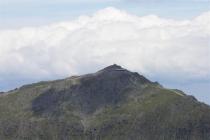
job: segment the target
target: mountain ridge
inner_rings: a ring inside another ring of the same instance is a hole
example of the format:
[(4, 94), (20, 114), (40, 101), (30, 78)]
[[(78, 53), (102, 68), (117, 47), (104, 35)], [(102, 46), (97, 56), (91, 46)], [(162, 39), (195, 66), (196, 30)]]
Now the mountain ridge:
[(209, 140), (210, 136), (210, 106), (199, 102), (192, 96), (190, 96), (179, 90), (167, 89), (156, 82), (152, 82), (143, 76), (135, 72), (131, 72), (115, 64), (102, 69), (95, 73), (87, 74), (79, 76), (73, 76), (63, 79), (52, 81), (40, 82), (23, 86), (17, 89), (5, 93), (0, 96), (0, 139), (9, 140), (21, 140), (26, 139), (37, 140), (65, 140), (69, 139), (78, 140), (90, 140), (94, 139), (101, 140), (115, 140), (119, 139), (124, 140), (163, 140), (167, 139), (176, 140)]

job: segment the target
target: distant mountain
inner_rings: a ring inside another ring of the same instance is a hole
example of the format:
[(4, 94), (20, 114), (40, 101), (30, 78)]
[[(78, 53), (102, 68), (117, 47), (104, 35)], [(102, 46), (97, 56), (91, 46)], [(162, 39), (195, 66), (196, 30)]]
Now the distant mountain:
[(117, 65), (112, 65), (95, 73), (79, 76), (74, 76), (62, 80), (34, 83), (36, 84), (26, 85), (12, 91), (7, 92), (0, 95), (0, 140), (210, 140), (210, 108), (208, 105), (198, 102), (194, 97), (186, 95), (182, 91), (165, 88), (156, 82), (152, 82), (143, 76), (135, 72), (131, 72)]

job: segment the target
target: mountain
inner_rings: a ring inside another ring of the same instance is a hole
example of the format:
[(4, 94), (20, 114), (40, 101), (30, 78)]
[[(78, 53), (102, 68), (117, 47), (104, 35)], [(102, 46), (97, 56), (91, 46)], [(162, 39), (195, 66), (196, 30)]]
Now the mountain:
[(135, 72), (131, 72), (117, 65), (111, 65), (95, 73), (79, 76), (73, 76), (65, 79), (53, 81), (41, 82), (23, 86), (14, 90), (4, 93), (0, 95), (0, 140), (210, 140), (210, 108), (208, 105), (201, 103), (191, 96), (189, 96), (179, 90), (173, 89), (166, 89), (157, 82), (153, 82)]

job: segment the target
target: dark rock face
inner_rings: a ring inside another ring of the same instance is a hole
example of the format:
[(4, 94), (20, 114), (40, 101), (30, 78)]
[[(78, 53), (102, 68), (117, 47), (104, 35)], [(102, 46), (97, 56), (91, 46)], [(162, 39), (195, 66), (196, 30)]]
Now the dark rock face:
[(87, 114), (92, 113), (98, 109), (105, 106), (110, 104), (115, 105), (125, 100), (126, 100), (126, 93), (134, 88), (136, 88), (137, 84), (146, 84), (153, 83), (148, 80), (142, 76), (137, 73), (133, 73), (121, 68), (121, 67), (116, 65), (112, 65), (94, 74), (90, 74), (79, 77), (76, 78), (79, 79), (80, 83), (75, 85), (71, 86), (64, 90), (57, 90), (52, 88), (47, 91), (34, 100), (32, 104), (32, 110), (36, 113), (45, 113), (54, 112), (58, 108), (59, 104), (64, 102), (68, 102), (68, 104), (77, 108), (83, 113)]
[(26, 139), (33, 140), (67, 140), (71, 139), (76, 140), (91, 140), (95, 139), (100, 140), (165, 140), (210, 140), (210, 107), (197, 101), (194, 97), (188, 96), (179, 90), (166, 89), (156, 82), (152, 82), (137, 73), (129, 71), (117, 65), (112, 65), (95, 73), (79, 76), (75, 76), (61, 80), (38, 83), (24, 86), (19, 89), (14, 90), (3, 96), (0, 96), (0, 139), (5, 140), (22, 140)]

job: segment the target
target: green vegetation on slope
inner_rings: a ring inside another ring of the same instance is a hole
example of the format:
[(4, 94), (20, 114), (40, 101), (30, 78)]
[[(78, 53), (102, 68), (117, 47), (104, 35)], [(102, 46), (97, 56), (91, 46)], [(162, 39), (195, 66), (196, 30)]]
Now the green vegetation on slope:
[(159, 85), (148, 80), (139, 74), (130, 72), (118, 66), (114, 65), (93, 74), (73, 77), (62, 80), (38, 83), (24, 86), (18, 89), (11, 91), (0, 96), (0, 139), (3, 140), (90, 140), (96, 139), (101, 140), (180, 140), (210, 140), (210, 107), (197, 101), (194, 97), (188, 96), (178, 90), (166, 89)]

